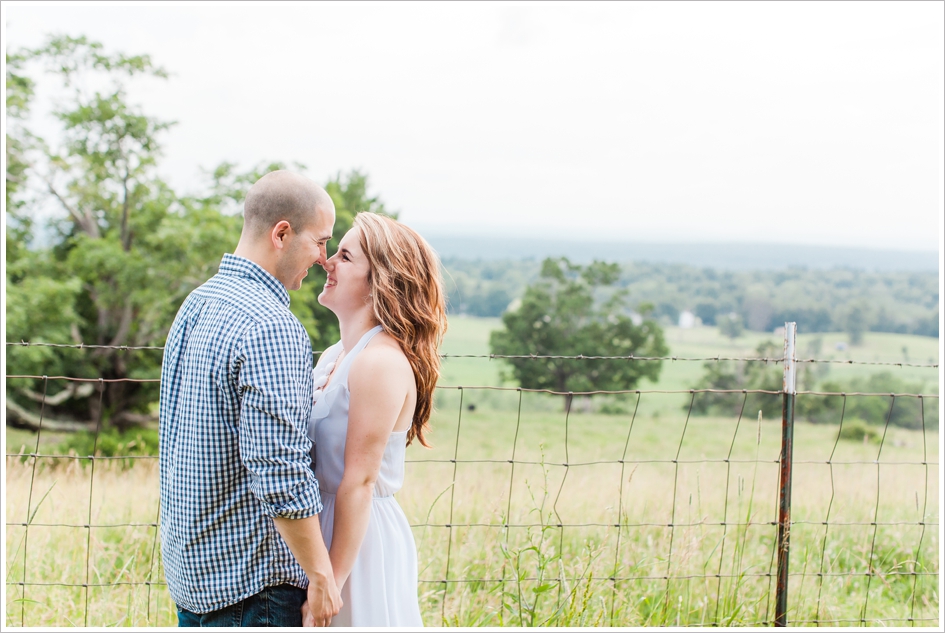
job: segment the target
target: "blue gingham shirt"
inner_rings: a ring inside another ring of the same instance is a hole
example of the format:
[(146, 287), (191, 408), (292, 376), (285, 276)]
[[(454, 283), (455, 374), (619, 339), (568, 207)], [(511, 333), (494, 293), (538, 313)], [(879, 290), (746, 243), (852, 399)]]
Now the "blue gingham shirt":
[(179, 607), (195, 613), (207, 613), (230, 605), (272, 586), (285, 583), (306, 588), (307, 577), (276, 529), (272, 517), (298, 519), (316, 515), (322, 508), (318, 485), (309, 464), (311, 443), (306, 428), (312, 404), (312, 350), (307, 332), (290, 311), (287, 288), (260, 266), (242, 257), (226, 254), (216, 275), (192, 292), (183, 303), (169, 332), (164, 352), (160, 398), (160, 434), (161, 550), (169, 592)]

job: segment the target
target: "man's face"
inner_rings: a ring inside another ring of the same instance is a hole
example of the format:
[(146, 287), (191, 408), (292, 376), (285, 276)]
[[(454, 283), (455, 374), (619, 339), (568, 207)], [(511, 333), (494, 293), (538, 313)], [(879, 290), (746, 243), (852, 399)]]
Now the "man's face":
[(327, 258), (326, 247), (328, 242), (331, 238), (335, 217), (334, 208), (329, 209), (319, 209), (316, 220), (304, 229), (298, 232), (291, 231), (287, 236), (285, 250), (281, 257), (277, 267), (278, 271), (277, 278), (290, 290), (298, 290), (309, 269), (316, 264), (324, 266)]

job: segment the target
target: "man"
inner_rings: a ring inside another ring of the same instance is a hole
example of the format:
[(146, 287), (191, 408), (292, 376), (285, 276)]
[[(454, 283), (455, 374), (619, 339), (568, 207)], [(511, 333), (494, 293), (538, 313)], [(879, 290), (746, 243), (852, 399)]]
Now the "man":
[(287, 171), (273, 171), (255, 182), (245, 198), (243, 231), (234, 254), (224, 254), (218, 274), (187, 296), (168, 334), (163, 361), (160, 401), (160, 462), (162, 555), (169, 590), (178, 607), (180, 626), (302, 626), (301, 608), (306, 600), (315, 625), (326, 626), (342, 605), (316, 515), (322, 507), (318, 486), (311, 469), (307, 426), (312, 400), (312, 349), (306, 331), (290, 311), (288, 290), (298, 290), (310, 266), (324, 264), (335, 217), (334, 205), (326, 192), (309, 179)]

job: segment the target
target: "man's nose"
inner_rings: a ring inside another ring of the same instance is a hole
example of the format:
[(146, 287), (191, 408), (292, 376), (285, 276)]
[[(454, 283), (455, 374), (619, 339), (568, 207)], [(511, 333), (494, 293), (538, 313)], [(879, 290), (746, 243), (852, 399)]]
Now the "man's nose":
[(319, 258), (317, 261), (325, 270), (330, 272), (334, 266), (334, 256), (327, 258), (327, 253), (323, 250), (320, 254)]

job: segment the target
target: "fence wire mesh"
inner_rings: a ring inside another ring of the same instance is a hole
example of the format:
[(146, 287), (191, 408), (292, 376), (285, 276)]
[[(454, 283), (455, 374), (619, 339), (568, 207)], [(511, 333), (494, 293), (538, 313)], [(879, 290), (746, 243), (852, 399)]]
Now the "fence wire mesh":
[[(421, 606), (431, 625), (772, 625), (774, 620), (780, 462), (780, 420), (763, 419), (760, 411), (782, 397), (782, 391), (757, 389), (639, 389), (575, 392), (490, 386), (439, 386), (432, 451), (410, 450), (405, 488), (397, 495), (414, 529), (419, 554)], [(939, 622), (938, 477), (938, 423), (936, 394), (798, 391), (797, 401), (831, 399), (838, 416), (831, 423), (802, 425), (795, 439), (789, 618), (790, 625), (934, 625)], [(40, 394), (35, 444), (7, 452), (7, 625), (70, 624), (87, 626), (173, 624), (176, 614), (163, 579), (160, 556), (156, 455), (101, 453), (105, 385), (111, 382), (160, 382), (153, 378), (94, 378), (8, 374), (7, 379), (31, 379)], [(90, 454), (48, 451), (43, 424), (51, 384), (92, 383), (98, 403)], [(884, 400), (885, 415), (864, 431), (860, 420), (851, 420), (849, 402)], [(723, 397), (734, 403), (732, 415), (695, 416), (700, 399)], [(632, 358), (626, 360), (781, 362), (781, 358)], [(797, 362), (935, 367), (939, 365), (807, 359)], [(917, 416), (908, 430), (890, 423), (903, 406)], [(518, 356), (512, 358), (595, 360), (602, 357)], [(595, 415), (589, 403), (601, 399), (613, 410)], [(108, 347), (19, 342), (6, 344), (85, 348)], [(500, 359), (495, 355), (442, 355), (447, 358)], [(927, 419), (927, 401), (934, 402), (935, 420)]]

